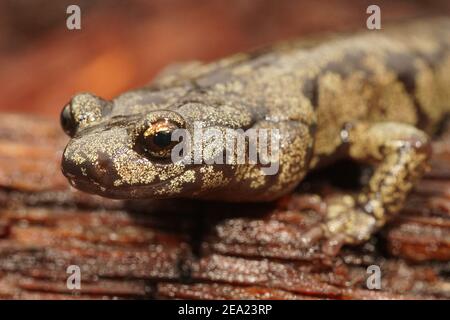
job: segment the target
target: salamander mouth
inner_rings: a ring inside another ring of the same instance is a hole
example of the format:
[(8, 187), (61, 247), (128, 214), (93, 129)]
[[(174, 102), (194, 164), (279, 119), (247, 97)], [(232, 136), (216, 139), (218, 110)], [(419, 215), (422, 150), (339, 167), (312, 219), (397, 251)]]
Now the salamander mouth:
[(166, 181), (160, 181), (152, 184), (144, 185), (135, 185), (105, 186), (88, 176), (75, 176), (70, 174), (64, 173), (72, 186), (81, 191), (113, 199), (126, 199), (161, 198), (161, 199), (169, 197), (159, 192), (161, 188), (168, 184), (171, 179), (175, 179), (181, 175), (176, 176)]
[(174, 179), (179, 178), (184, 172), (176, 174), (165, 180), (157, 180), (149, 184), (141, 183), (131, 184), (125, 183), (117, 185), (116, 181), (120, 180), (120, 176), (116, 172), (115, 168), (112, 166), (112, 162), (100, 157), (100, 161), (95, 164), (90, 164), (88, 161), (83, 164), (76, 164), (71, 158), (67, 159), (63, 157), (61, 167), (63, 175), (65, 176), (73, 187), (84, 192), (98, 195), (109, 198), (118, 199), (131, 199), (154, 198), (168, 198), (161, 191)]

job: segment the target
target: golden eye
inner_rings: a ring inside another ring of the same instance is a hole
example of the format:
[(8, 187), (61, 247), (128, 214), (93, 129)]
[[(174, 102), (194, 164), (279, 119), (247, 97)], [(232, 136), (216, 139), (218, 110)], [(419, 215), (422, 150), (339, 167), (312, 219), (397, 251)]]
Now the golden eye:
[(175, 123), (167, 119), (160, 119), (155, 122), (151, 123), (147, 129), (141, 134), (138, 142), (143, 150), (147, 153), (155, 157), (161, 158), (165, 158), (169, 156), (173, 147), (179, 142), (171, 140), (173, 131), (179, 128)]

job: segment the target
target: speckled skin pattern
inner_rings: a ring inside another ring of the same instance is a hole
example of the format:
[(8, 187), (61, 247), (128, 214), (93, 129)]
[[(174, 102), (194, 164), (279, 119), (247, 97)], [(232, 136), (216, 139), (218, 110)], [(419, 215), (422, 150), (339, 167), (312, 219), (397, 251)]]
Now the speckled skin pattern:
[[(450, 19), (442, 18), (413, 22), (376, 31), (369, 31), (348, 35), (338, 35), (281, 45), (251, 54), (239, 54), (216, 62), (205, 64), (195, 62), (169, 68), (147, 87), (123, 94), (109, 102), (90, 94), (78, 94), (65, 108), (62, 115), (63, 127), (72, 138), (64, 151), (62, 166), (63, 172), (73, 186), (82, 190), (114, 198), (193, 198), (232, 201), (271, 201), (293, 190), (310, 170), (345, 157), (373, 164), (374, 172), (365, 188), (356, 196), (345, 195), (327, 200), (327, 223), (310, 237), (321, 235), (347, 243), (356, 243), (365, 240), (391, 216), (400, 210), (406, 196), (426, 168), (429, 151), (428, 135), (433, 133), (450, 109)], [(257, 128), (278, 129), (281, 137), (280, 169), (277, 175), (264, 175), (259, 164), (181, 164), (143, 152), (138, 138), (162, 120), (191, 131), (195, 120), (220, 130)]]

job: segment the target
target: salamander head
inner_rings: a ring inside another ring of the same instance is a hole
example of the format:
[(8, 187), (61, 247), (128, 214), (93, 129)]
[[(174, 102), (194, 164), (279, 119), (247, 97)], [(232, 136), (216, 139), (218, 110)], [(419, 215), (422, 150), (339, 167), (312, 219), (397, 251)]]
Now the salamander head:
[[(61, 114), (61, 123), (64, 130), (71, 138), (65, 149), (62, 160), (62, 171), (73, 186), (83, 191), (118, 199), (179, 197), (202, 198), (215, 198), (218, 194), (221, 198), (238, 199), (240, 195), (236, 191), (237, 184), (248, 185), (244, 180), (247, 174), (250, 180), (251, 169), (260, 170), (253, 165), (247, 165), (242, 172), (242, 166), (215, 163), (208, 161), (224, 154), (223, 142), (211, 148), (203, 148), (201, 163), (194, 163), (193, 158), (194, 148), (187, 148), (183, 141), (192, 141), (195, 127), (191, 114), (182, 110), (195, 110), (196, 116), (201, 105), (173, 110), (163, 109), (153, 109), (144, 113), (120, 114), (113, 114), (113, 103), (89, 94), (82, 94), (74, 97), (69, 104), (65, 106)], [(211, 137), (202, 137), (197, 143), (211, 147)], [(208, 128), (214, 128), (220, 135), (225, 127), (210, 123)], [(240, 177), (241, 182), (236, 181), (236, 177)]]

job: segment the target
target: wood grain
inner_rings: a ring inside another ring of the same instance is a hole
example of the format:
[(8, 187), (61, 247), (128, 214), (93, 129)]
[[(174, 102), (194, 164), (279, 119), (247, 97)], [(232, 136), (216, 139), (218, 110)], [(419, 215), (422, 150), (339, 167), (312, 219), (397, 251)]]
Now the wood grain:
[[(302, 190), (269, 205), (237, 205), (184, 201), (150, 201), (130, 202), (104, 199), (79, 192), (70, 188), (60, 173), (59, 160), (65, 139), (55, 121), (37, 117), (0, 114), (0, 297), (6, 299), (66, 299), (133, 298), (244, 299), (381, 299), (450, 298), (450, 166), (450, 137), (435, 141), (432, 169), (412, 193), (402, 214), (364, 245), (356, 248), (344, 248), (332, 257), (323, 254), (320, 243), (307, 247), (299, 241), (300, 235), (321, 222), (318, 197), (307, 195), (313, 191), (323, 197), (339, 191), (325, 179), (310, 179)], [(382, 290), (366, 290), (366, 266), (378, 264), (382, 271)], [(68, 290), (66, 286), (68, 265), (79, 265), (83, 279), (81, 290)]]

